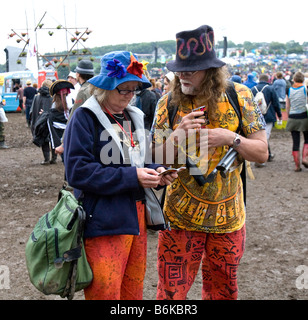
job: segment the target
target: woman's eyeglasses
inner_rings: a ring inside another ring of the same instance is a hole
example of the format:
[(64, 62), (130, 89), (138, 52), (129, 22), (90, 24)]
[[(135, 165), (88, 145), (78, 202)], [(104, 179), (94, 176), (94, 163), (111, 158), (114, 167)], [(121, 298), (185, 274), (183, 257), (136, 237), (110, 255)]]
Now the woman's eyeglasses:
[(135, 94), (139, 94), (141, 91), (140, 89), (130, 90), (122, 90), (117, 87), (116, 88), (117, 90), (120, 95), (126, 95), (131, 93)]

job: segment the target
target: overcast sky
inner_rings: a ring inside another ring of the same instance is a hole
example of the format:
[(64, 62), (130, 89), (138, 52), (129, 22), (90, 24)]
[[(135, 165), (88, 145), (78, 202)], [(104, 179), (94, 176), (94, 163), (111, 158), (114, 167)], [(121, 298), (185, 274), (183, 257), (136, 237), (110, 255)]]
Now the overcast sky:
[[(259, 0), (255, 2), (244, 0), (222, 0), (218, 1), (196, 0), (145, 0), (139, 1), (117, 0), (112, 1), (100, 0), (54, 0), (50, 1), (34, 0), (15, 0), (13, 1), (5, 1), (2, 6), (1, 15), (0, 42), (0, 64), (5, 63), (5, 54), (3, 50), (7, 46), (24, 47), (23, 41), (18, 44), (15, 37), (9, 39), (8, 34), (12, 33), (12, 29), (18, 33), (25, 31), (32, 31), (42, 17), (43, 28), (55, 28), (60, 24), (69, 28), (72, 33), (77, 29), (83, 32), (85, 27), (93, 31), (83, 45), (90, 48), (114, 44), (175, 40), (175, 34), (180, 31), (194, 29), (204, 24), (211, 25), (214, 29), (216, 41), (223, 40), (223, 35), (237, 44), (245, 41), (258, 42), (264, 41), (269, 42), (276, 41), (285, 43), (292, 40), (302, 43), (308, 41), (307, 24), (307, 0), (288, 1), (284, 0)], [(66, 33), (62, 30), (40, 29), (36, 34), (39, 54), (70, 49), (72, 45), (70, 33), (66, 42)], [(55, 31), (53, 36), (48, 35), (48, 30)], [(79, 49), (84, 47), (79, 44)]]

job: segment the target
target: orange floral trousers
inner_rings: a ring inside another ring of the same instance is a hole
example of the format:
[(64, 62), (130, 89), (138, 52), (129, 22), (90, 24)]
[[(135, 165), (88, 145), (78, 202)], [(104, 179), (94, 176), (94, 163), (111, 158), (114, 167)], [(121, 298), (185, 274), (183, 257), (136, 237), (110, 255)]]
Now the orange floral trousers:
[(137, 201), (137, 206), (140, 234), (139, 236), (129, 235), (119, 235), (103, 236), (85, 239), (85, 249), (88, 261), (93, 271), (93, 280), (90, 286), (84, 289), (85, 299), (88, 300), (142, 300), (143, 294), (143, 284), (146, 268), (147, 240), (147, 235), (145, 219), (145, 206), (141, 201)]
[(159, 233), (158, 246), (158, 273), (159, 277), (157, 291), (157, 300), (185, 300), (199, 270), (200, 264), (202, 264), (202, 300), (236, 300), (238, 295), (237, 276), (237, 269), (245, 248), (245, 226), (240, 230), (230, 233), (221, 234), (194, 232), (180, 230), (162, 231)]

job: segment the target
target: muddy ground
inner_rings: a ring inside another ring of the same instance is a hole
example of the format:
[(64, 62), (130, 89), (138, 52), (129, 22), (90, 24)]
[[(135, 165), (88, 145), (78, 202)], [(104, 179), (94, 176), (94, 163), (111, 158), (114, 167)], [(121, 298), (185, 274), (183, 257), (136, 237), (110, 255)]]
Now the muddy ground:
[[(248, 180), (247, 199), (247, 234), (246, 249), (238, 272), (239, 300), (288, 300), (295, 299), (302, 300), (308, 297), (308, 168), (297, 173), (292, 170), (294, 166), (291, 154), (291, 138), (289, 133), (275, 130), (271, 138), (271, 147), (276, 159), (263, 168), (252, 167), (256, 180)], [(25, 117), (18, 113), (7, 113), (9, 122), (5, 124), (6, 142), (12, 148), (0, 151), (0, 300), (47, 300), (62, 299), (56, 296), (45, 296), (35, 289), (29, 281), (25, 261), (25, 245), (31, 232), (39, 217), (52, 208), (56, 203), (58, 192), (63, 183), (64, 168), (59, 159), (57, 165), (41, 166), (42, 157), (42, 151), (32, 143), (31, 134), (25, 122)], [(157, 279), (156, 266), (157, 232), (149, 232), (148, 243), (148, 264), (144, 290), (144, 300), (155, 300)], [(199, 300), (201, 296), (201, 277), (198, 273), (198, 277), (187, 297), (192, 300)], [(78, 292), (74, 299), (83, 299), (83, 292)], [(306, 269), (306, 289), (304, 282)]]

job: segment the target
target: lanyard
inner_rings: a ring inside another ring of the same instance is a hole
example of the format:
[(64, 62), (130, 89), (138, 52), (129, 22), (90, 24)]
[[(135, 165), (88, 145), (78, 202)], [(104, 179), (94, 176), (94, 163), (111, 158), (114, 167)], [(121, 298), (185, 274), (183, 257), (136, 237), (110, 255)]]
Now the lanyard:
[[(127, 122), (130, 132), (131, 147), (133, 148), (135, 147), (135, 143), (134, 143), (132, 131), (128, 120), (124, 112), (122, 113), (124, 117)], [(129, 139), (129, 136), (125, 129), (123, 127), (110, 112), (106, 107), (105, 108), (107, 112), (113, 119), (118, 125), (121, 129), (126, 135)]]

